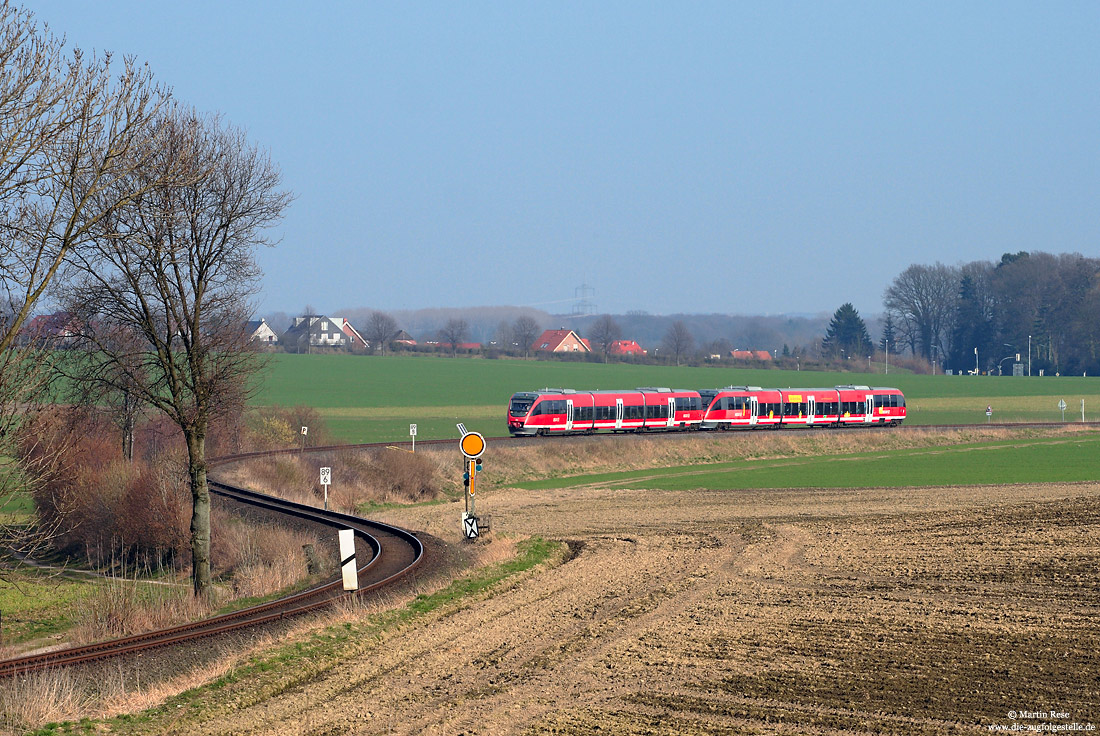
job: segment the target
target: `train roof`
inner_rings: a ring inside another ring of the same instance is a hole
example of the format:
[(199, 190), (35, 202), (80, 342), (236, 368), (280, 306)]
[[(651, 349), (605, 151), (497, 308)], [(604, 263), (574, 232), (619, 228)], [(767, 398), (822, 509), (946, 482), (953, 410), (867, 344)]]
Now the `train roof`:
[(517, 392), (512, 396), (521, 396), (528, 397), (557, 394), (563, 395), (584, 394), (612, 394), (635, 393), (695, 393), (696, 389), (680, 389), (664, 387), (640, 387), (633, 389), (595, 390), (579, 390), (568, 388), (553, 388), (548, 387), (531, 392)]

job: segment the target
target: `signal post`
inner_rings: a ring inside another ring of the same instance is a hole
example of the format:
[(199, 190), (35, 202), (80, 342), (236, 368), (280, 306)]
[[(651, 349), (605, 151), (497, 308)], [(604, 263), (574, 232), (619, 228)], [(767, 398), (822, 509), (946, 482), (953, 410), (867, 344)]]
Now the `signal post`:
[(476, 540), (480, 535), (481, 531), (488, 531), (490, 527), (490, 520), (488, 516), (481, 518), (476, 515), (476, 476), (482, 469), (482, 457), (485, 447), (484, 437), (479, 433), (466, 431), (463, 425), (459, 423), (458, 427), (461, 433), (460, 446), (463, 456), (463, 481), (465, 489), (466, 508), (462, 515), (463, 535), (469, 541)]

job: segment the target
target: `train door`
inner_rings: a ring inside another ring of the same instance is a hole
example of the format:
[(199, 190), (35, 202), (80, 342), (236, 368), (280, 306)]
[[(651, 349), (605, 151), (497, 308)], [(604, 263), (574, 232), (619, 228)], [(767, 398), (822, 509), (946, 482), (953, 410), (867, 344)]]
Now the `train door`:
[(757, 425), (758, 421), (759, 406), (758, 397), (752, 396), (750, 399), (749, 423), (751, 427)]
[(620, 429), (622, 428), (624, 409), (623, 401), (621, 398), (616, 400), (615, 428)]
[(873, 421), (873, 398), (870, 394), (865, 397), (865, 414), (864, 423), (870, 423)]
[(668, 414), (667, 427), (671, 429), (674, 425), (676, 412), (676, 399), (670, 397), (668, 400)]
[(813, 424), (816, 412), (816, 401), (814, 396), (809, 396), (807, 399), (807, 424)]
[(574, 403), (572, 399), (566, 399), (566, 423), (565, 430), (570, 432), (573, 428), (574, 412)]

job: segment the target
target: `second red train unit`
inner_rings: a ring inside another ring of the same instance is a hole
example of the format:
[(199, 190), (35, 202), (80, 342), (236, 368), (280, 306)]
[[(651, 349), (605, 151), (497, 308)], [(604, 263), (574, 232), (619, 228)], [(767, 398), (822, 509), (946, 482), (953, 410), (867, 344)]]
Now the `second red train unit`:
[(520, 436), (594, 432), (601, 431), (619, 432), (751, 429), (791, 426), (830, 427), (878, 425), (895, 426), (906, 418), (905, 398), (897, 388), (846, 385), (825, 389), (770, 389), (742, 386), (696, 391), (665, 388), (641, 388), (631, 391), (578, 391), (570, 389), (548, 389), (514, 394), (510, 400), (507, 420), (510, 434)]

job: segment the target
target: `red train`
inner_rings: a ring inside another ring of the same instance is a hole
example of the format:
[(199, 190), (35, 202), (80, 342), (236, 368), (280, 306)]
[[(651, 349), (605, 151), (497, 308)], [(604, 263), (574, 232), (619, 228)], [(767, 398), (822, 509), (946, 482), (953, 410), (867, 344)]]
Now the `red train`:
[(901, 391), (893, 388), (848, 385), (825, 389), (768, 389), (745, 386), (696, 391), (665, 388), (641, 388), (631, 391), (578, 391), (570, 389), (548, 389), (513, 394), (510, 401), (507, 420), (510, 434), (520, 436), (578, 433), (590, 434), (598, 430), (622, 432), (750, 429), (766, 427), (778, 429), (785, 426), (831, 427), (879, 425), (896, 426), (906, 418), (905, 400)]

